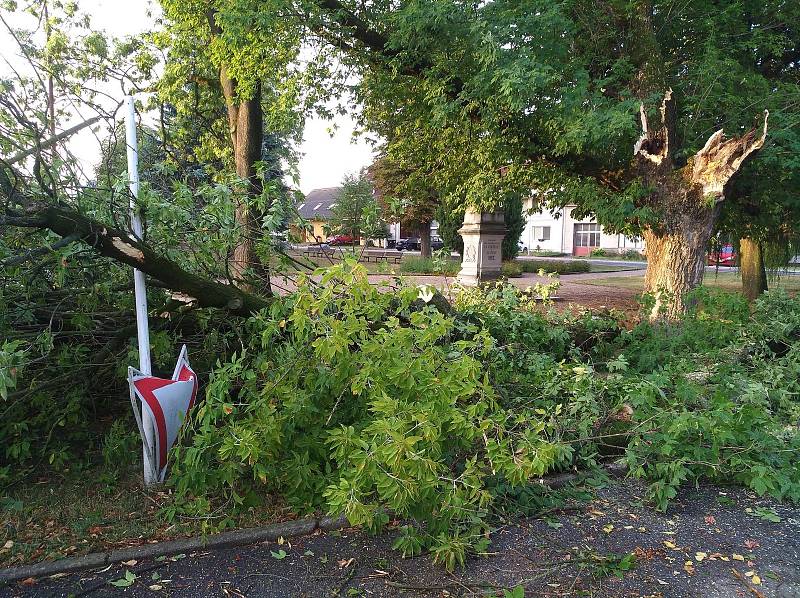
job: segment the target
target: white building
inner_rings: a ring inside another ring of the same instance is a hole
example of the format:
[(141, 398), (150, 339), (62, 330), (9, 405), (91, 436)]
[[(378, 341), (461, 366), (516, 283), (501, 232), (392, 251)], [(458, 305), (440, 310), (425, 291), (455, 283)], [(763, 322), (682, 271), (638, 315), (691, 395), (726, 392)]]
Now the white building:
[(533, 199), (526, 199), (523, 205), (523, 212), (526, 218), (526, 224), (520, 239), (521, 245), (525, 250), (536, 251), (550, 251), (579, 256), (589, 255), (595, 249), (603, 249), (609, 252), (621, 252), (631, 249), (643, 252), (644, 244), (642, 239), (628, 237), (622, 234), (606, 234), (593, 217), (578, 219), (572, 218), (572, 212), (575, 206), (567, 206), (563, 208), (557, 208), (552, 211), (545, 209), (532, 213)]

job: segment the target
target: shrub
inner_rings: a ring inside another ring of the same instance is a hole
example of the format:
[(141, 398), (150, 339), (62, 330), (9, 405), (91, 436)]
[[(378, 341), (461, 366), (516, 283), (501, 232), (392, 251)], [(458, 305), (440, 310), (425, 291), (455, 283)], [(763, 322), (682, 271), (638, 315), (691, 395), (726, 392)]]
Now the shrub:
[(543, 269), (546, 273), (567, 274), (590, 272), (590, 263), (586, 260), (550, 260), (534, 258), (532, 259), (519, 260), (524, 272), (529, 273), (535, 273)]
[(401, 272), (409, 274), (425, 274), (451, 276), (455, 276), (459, 271), (461, 266), (459, 262), (452, 259), (448, 256), (445, 258), (436, 257), (430, 258), (426, 258), (414, 256), (403, 257), (400, 266)]
[(596, 248), (591, 251), (591, 257), (602, 257), (607, 255), (607, 253), (605, 249), (601, 248)]
[(636, 261), (645, 261), (646, 257), (643, 253), (637, 250), (633, 249), (629, 249), (624, 251), (619, 255), (625, 260)]
[(534, 249), (536, 250), (529, 251), (529, 255), (533, 256), (542, 257), (560, 257), (565, 255), (564, 253), (557, 251), (546, 250)]
[(505, 261), (502, 263), (501, 270), (502, 275), (509, 278), (521, 276), (523, 272), (523, 268), (519, 261), (514, 260), (512, 261)]

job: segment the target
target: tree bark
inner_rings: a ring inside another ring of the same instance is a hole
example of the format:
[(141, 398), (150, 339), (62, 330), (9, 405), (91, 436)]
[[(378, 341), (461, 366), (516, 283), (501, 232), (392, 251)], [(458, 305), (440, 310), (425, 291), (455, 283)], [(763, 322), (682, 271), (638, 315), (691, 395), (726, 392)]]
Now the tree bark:
[(421, 257), (425, 258), (429, 258), (432, 256), (431, 245), (431, 221), (427, 221), (420, 224), (420, 241)]
[(669, 232), (660, 234), (650, 229), (644, 231), (644, 236), (648, 262), (645, 277), (645, 291), (653, 295), (654, 303), (650, 315), (650, 319), (677, 319), (686, 309), (686, 293), (702, 283), (705, 267), (707, 246), (712, 233), (716, 214), (709, 213), (696, 222), (687, 216), (679, 226), (673, 226)]
[(766, 136), (768, 114), (765, 110), (763, 129), (760, 134), (755, 128), (739, 138), (726, 139), (721, 129), (710, 137), (705, 146), (681, 166), (676, 165), (673, 157), (678, 145), (675, 101), (670, 90), (666, 93), (661, 106), (661, 122), (659, 128), (649, 128), (644, 106), (640, 109), (643, 133), (634, 148), (635, 172), (649, 192), (644, 200), (660, 217), (644, 231), (648, 261), (644, 290), (654, 296), (654, 304), (649, 319), (678, 319), (685, 310), (685, 294), (702, 282), (708, 245), (724, 199), (726, 185), (749, 157), (762, 147)]
[(742, 292), (746, 299), (751, 302), (768, 289), (767, 279), (762, 246), (759, 242), (751, 238), (742, 238), (740, 241), (740, 252), (739, 252), (742, 281)]

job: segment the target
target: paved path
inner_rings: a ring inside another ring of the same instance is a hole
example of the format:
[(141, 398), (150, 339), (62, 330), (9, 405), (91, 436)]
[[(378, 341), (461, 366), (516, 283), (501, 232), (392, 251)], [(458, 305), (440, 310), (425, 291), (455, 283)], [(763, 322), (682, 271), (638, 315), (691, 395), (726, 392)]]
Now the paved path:
[[(642, 506), (642, 486), (633, 481), (615, 482), (591, 502), (574, 503), (544, 519), (523, 520), (495, 530), (487, 556), (469, 558), (466, 567), (452, 575), (432, 563), (429, 555), (405, 560), (390, 548), (394, 533), (373, 537), (355, 530), (302, 537), (281, 546), (273, 543), (189, 554), (176, 560), (143, 561), (0, 589), (0, 596), (170, 596), (191, 598), (208, 596), (299, 597), (352, 596), (496, 596), (502, 587), (526, 586), (526, 596), (647, 596), (719, 598), (757, 596), (787, 598), (800, 596), (800, 509), (758, 498), (741, 490), (711, 488), (683, 491), (665, 516)], [(629, 553), (637, 555), (630, 571), (615, 570), (600, 559)], [(117, 589), (108, 582), (122, 578), (127, 569), (138, 577), (127, 589)], [(757, 512), (775, 513), (781, 519), (776, 524), (757, 516)]]

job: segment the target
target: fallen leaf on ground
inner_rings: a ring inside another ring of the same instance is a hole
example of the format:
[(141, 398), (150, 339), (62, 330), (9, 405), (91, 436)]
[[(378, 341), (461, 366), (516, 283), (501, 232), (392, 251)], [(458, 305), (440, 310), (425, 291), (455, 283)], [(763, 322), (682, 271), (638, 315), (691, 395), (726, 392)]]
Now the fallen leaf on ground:
[(715, 525), (716, 523), (715, 517), (713, 516), (706, 516), (704, 519), (707, 524), (711, 525)]
[(614, 526), (612, 524), (608, 524), (602, 528), (604, 532), (608, 534), (609, 533), (614, 529)]
[(667, 547), (671, 549), (675, 549), (677, 548), (676, 544), (670, 541), (664, 541), (663, 544)]
[(31, 586), (36, 584), (36, 579), (32, 577), (28, 577), (21, 582), (22, 585), (27, 586)]
[(751, 582), (754, 579), (758, 578), (759, 580), (758, 583), (760, 583), (760, 577), (759, 579), (754, 570), (753, 572), (752, 570), (745, 573), (745, 576), (751, 578)]
[(346, 568), (350, 566), (355, 560), (355, 558), (351, 558), (349, 559), (342, 559), (338, 561), (338, 564), (340, 568)]
[(138, 562), (139, 561), (133, 559), (128, 561), (123, 561), (122, 564), (128, 566), (135, 566)]
[(695, 556), (695, 560), (699, 562), (702, 562), (707, 556), (708, 555), (704, 552), (696, 552)]
[(744, 546), (749, 549), (752, 550), (760, 546), (760, 545), (757, 541), (750, 539), (749, 539), (744, 542)]
[(694, 566), (692, 561), (686, 561), (684, 565), (684, 570), (690, 575), (694, 574), (695, 570), (694, 571)]
[(732, 557), (734, 560), (743, 561), (745, 560), (743, 556), (739, 554), (734, 553), (733, 552)]

